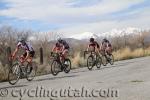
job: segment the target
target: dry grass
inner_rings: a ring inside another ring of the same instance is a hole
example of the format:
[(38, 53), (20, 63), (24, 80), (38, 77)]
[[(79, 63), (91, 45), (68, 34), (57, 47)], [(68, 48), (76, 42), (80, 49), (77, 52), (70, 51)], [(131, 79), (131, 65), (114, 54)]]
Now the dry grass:
[(0, 81), (6, 81), (8, 78), (8, 67), (6, 65), (5, 67), (1, 65), (3, 64), (0, 63)]
[(71, 59), (72, 63), (72, 68), (74, 69), (79, 67), (83, 67), (85, 64), (85, 60), (82, 56), (81, 58), (80, 52), (78, 52), (73, 56), (75, 57)]
[(141, 48), (140, 48), (133, 50), (129, 49), (131, 48), (126, 47), (126, 48), (118, 50), (119, 51), (113, 52), (113, 54), (115, 58), (115, 60), (118, 60), (116, 61), (121, 60), (130, 59), (139, 57), (148, 56), (150, 55), (150, 48), (145, 49), (145, 50)]

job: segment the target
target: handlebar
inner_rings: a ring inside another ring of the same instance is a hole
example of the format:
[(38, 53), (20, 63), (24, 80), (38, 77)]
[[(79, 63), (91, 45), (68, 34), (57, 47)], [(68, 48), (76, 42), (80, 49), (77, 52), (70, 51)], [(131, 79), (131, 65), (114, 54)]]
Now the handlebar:
[(13, 60), (20, 61), (18, 62), (23, 63), (24, 57), (19, 56), (15, 57), (15, 55), (13, 58), (12, 54), (9, 58), (9, 62), (10, 60), (12, 63)]
[(58, 59), (61, 54), (55, 53), (56, 52), (51, 52), (50, 54), (50, 58), (54, 58)]

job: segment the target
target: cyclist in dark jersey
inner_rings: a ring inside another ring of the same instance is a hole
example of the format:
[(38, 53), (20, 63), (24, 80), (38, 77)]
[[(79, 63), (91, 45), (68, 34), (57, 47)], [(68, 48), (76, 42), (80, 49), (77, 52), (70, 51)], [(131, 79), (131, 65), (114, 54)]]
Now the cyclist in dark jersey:
[(90, 38), (90, 42), (88, 46), (87, 51), (99, 52), (100, 47), (98, 43), (93, 39), (95, 38)]
[(68, 43), (64, 40), (62, 39), (58, 39), (57, 43), (62, 47), (62, 59), (60, 60), (63, 60), (67, 57), (69, 52), (69, 48), (70, 48)]
[(112, 46), (110, 42), (105, 38), (104, 38), (101, 44), (101, 51), (104, 53), (111, 54), (112, 52)]
[(23, 58), (22, 61), (22, 63), (26, 61), (29, 63), (33, 62), (32, 61), (33, 56), (34, 58), (35, 52), (31, 44), (24, 41), (26, 40), (23, 38), (22, 38), (18, 40), (18, 43), (15, 50), (12, 55), (12, 59), (15, 59), (13, 58), (17, 55), (16, 54), (19, 50), (20, 49), (24, 49), (25, 51), (25, 53), (20, 57)]

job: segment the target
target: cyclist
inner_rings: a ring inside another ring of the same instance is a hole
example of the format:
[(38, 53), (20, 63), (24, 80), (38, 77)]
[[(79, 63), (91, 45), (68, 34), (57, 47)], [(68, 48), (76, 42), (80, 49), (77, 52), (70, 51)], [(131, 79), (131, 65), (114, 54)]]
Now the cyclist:
[(69, 48), (70, 48), (68, 43), (64, 40), (60, 39), (58, 39), (58, 43), (62, 46), (62, 55), (63, 59), (62, 57), (63, 60), (67, 57), (69, 52)]
[(104, 53), (111, 54), (112, 52), (112, 46), (110, 42), (109, 41), (109, 40), (105, 39), (107, 38), (104, 38), (101, 44), (101, 51)]
[(69, 48), (70, 48), (68, 43), (64, 40), (60, 38), (57, 40), (57, 42), (53, 48), (53, 50), (51, 51), (61, 54), (60, 59), (62, 62), (63, 62), (66, 57), (67, 57), (69, 52)]
[(56, 43), (52, 50), (52, 52), (54, 52), (60, 54), (62, 51), (62, 46), (58, 43)]
[(99, 53), (100, 47), (97, 41), (94, 40), (94, 38), (90, 38), (90, 42), (87, 48), (87, 51), (92, 51), (98, 53)]
[(31, 44), (26, 42), (24, 38), (20, 38), (18, 41), (18, 43), (15, 50), (12, 55), (12, 58), (13, 60), (19, 50), (20, 49), (24, 49), (25, 51), (26, 52), (22, 55), (21, 56), (21, 62), (24, 63), (26, 61), (31, 64), (33, 63), (31, 63), (33, 58), (35, 54), (35, 52)]

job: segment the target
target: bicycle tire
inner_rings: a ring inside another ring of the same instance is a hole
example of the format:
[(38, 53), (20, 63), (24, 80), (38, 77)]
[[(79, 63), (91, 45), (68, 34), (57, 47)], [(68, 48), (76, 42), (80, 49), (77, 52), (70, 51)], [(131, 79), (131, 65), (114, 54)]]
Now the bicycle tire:
[[(20, 65), (17, 63), (13, 64), (9, 69), (8, 78), (8, 80), (11, 85), (15, 85), (19, 80), (21, 76), (21, 72)], [(16, 75), (16, 79), (10, 79), (14, 76), (12, 76), (13, 74)], [(14, 69), (12, 68), (17, 67)]]
[(69, 62), (69, 66), (70, 67), (66, 66), (66, 64), (64, 64), (65, 66), (64, 71), (65, 73), (69, 73), (71, 69), (71, 60), (69, 59), (65, 59), (64, 63), (65, 62), (68, 61)]
[(56, 65), (59, 65), (57, 66), (60, 70), (61, 67), (59, 66), (61, 66), (57, 60), (53, 60), (51, 64), (51, 71), (52, 75), (56, 76), (59, 72), (60, 71), (55, 71)]
[[(93, 70), (92, 69), (94, 66), (94, 58), (91, 54), (87, 59), (87, 66), (89, 70)], [(91, 60), (91, 61), (90, 62), (90, 60)]]

